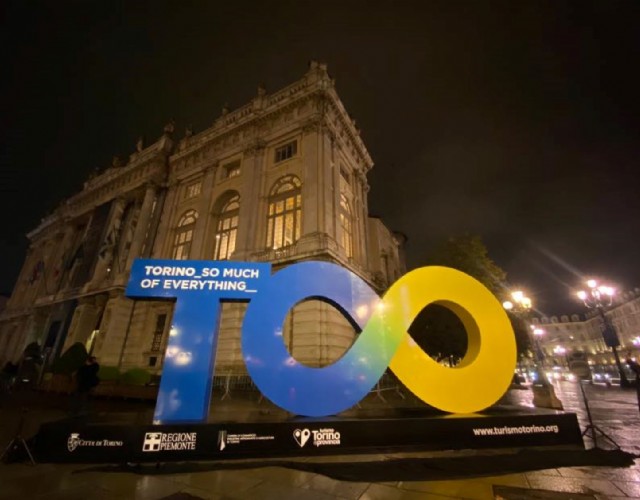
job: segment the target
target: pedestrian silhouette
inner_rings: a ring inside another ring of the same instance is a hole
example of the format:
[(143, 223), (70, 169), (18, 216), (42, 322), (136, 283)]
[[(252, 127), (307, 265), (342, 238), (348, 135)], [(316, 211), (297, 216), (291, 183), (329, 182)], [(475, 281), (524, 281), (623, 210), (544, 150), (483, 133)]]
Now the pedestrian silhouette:
[(72, 410), (72, 414), (84, 414), (88, 413), (90, 393), (99, 384), (100, 380), (98, 374), (100, 367), (95, 356), (89, 356), (84, 365), (79, 368), (76, 373), (76, 390), (74, 394), (74, 402)]

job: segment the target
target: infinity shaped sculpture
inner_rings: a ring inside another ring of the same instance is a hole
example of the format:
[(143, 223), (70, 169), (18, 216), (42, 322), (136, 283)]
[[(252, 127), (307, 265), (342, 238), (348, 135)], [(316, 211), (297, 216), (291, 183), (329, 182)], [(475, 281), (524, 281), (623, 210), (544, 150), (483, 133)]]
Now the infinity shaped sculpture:
[[(423, 267), (406, 274), (393, 284), (381, 299), (365, 282), (347, 269), (325, 262), (303, 262), (285, 268), (275, 273), (248, 306), (243, 324), (242, 348), (247, 370), (262, 393), (277, 405), (295, 414), (310, 416), (324, 416), (336, 414), (357, 404), (375, 385), (388, 367), (406, 387), (425, 403), (444, 411), (455, 413), (469, 413), (479, 411), (495, 403), (506, 391), (511, 383), (516, 363), (516, 345), (512, 327), (500, 303), (480, 282), (457, 270), (443, 267)], [(293, 358), (284, 344), (283, 325), (288, 311), (299, 302), (311, 298), (325, 300), (337, 308), (362, 330), (353, 345), (333, 364), (320, 368), (307, 367)], [(442, 366), (420, 348), (407, 332), (415, 317), (429, 304), (438, 304), (451, 309), (462, 321), (468, 336), (467, 352), (460, 364), (452, 368)]]
[[(137, 259), (134, 263), (126, 293), (131, 298), (176, 299), (153, 423), (203, 422), (208, 416), (214, 370), (221, 302), (227, 300), (249, 302), (243, 322), (241, 339), (243, 358), (249, 374), (262, 393), (275, 404), (295, 414), (306, 416), (334, 415), (353, 406), (366, 396), (389, 368), (406, 387), (427, 404), (444, 411), (455, 413), (477, 412), (495, 403), (506, 391), (511, 383), (516, 363), (515, 337), (507, 316), (497, 299), (478, 281), (461, 272), (446, 267), (423, 267), (410, 272), (397, 280), (381, 298), (357, 275), (335, 264), (315, 261), (297, 263), (271, 274), (271, 265), (264, 263), (217, 261), (185, 261)], [(360, 331), (354, 343), (335, 363), (319, 368), (309, 367), (294, 359), (284, 343), (283, 327), (288, 311), (304, 299), (319, 299), (334, 305)], [(468, 336), (468, 347), (463, 361), (453, 368), (442, 366), (424, 352), (406, 332), (415, 318), (428, 304), (438, 304), (450, 309), (461, 319)]]

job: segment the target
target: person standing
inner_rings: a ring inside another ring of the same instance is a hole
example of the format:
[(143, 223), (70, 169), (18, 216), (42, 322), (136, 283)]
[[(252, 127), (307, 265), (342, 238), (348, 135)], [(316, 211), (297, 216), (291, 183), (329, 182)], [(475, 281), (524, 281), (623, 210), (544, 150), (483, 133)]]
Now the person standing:
[(73, 410), (73, 414), (84, 414), (88, 413), (88, 407), (90, 394), (94, 387), (98, 385), (100, 380), (98, 374), (100, 367), (95, 356), (89, 356), (84, 365), (80, 367), (76, 373), (76, 381), (75, 404)]
[(640, 365), (633, 359), (629, 356), (626, 360), (626, 363), (629, 367), (634, 373), (636, 377), (635, 383), (639, 412), (640, 410)]

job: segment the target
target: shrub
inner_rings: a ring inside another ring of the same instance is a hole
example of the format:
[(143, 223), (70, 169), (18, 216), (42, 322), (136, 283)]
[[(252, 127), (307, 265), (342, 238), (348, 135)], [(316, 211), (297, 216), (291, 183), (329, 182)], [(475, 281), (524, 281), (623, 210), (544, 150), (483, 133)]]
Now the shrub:
[(102, 382), (107, 381), (118, 381), (121, 376), (120, 372), (118, 368), (114, 366), (105, 366), (101, 365), (98, 372), (98, 376)]
[(79, 369), (85, 362), (88, 356), (85, 346), (81, 343), (75, 343), (65, 352), (59, 358), (55, 360), (52, 366), (52, 372), (55, 374), (65, 374), (70, 375)]
[(147, 370), (139, 368), (134, 368), (129, 370), (122, 375), (120, 379), (121, 383), (133, 385), (144, 385), (150, 382), (151, 378), (151, 374)]

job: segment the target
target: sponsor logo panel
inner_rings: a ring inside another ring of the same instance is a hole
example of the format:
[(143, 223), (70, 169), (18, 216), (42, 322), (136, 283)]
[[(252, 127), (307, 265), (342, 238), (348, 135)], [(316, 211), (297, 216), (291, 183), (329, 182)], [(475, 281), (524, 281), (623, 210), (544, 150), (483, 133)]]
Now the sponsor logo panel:
[(144, 437), (142, 449), (143, 452), (176, 451), (185, 451), (196, 450), (197, 440), (197, 432), (147, 432)]
[(341, 433), (333, 428), (320, 428), (316, 430), (306, 428), (302, 429), (295, 429), (293, 432), (293, 437), (300, 448), (304, 448), (310, 438), (312, 438), (311, 442), (313, 446), (317, 447), (326, 446), (337, 446), (341, 445)]
[(79, 433), (71, 433), (67, 440), (67, 449), (69, 452), (73, 452), (77, 449), (82, 448), (116, 448), (123, 447), (125, 443), (121, 440), (103, 439), (83, 439)]
[(225, 450), (228, 446), (237, 445), (244, 443), (254, 442), (271, 441), (275, 441), (275, 436), (270, 434), (262, 434), (247, 432), (249, 433), (240, 433), (234, 434), (230, 433), (226, 430), (219, 430), (217, 440), (218, 450), (221, 451)]

